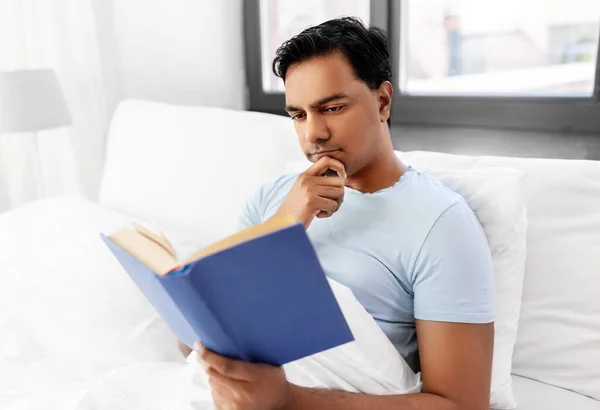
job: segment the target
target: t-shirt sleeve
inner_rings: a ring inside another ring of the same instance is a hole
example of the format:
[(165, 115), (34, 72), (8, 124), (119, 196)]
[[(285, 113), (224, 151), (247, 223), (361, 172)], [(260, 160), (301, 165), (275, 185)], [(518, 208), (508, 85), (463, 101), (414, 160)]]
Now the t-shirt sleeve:
[(236, 231), (240, 231), (262, 222), (262, 213), (261, 209), (265, 188), (267, 187), (263, 186), (249, 198), (246, 201), (241, 211), (238, 216), (237, 227)]
[(284, 199), (296, 178), (298, 174), (285, 174), (272, 181), (268, 182), (262, 185), (245, 203), (238, 215), (237, 228), (237, 232), (265, 221), (271, 217), (278, 208), (282, 200)]
[(484, 231), (476, 217), (464, 201), (457, 201), (444, 212), (435, 222), (426, 238), (416, 259), (413, 272), (414, 313), (416, 319), (422, 320), (467, 323), (491, 323), (494, 319), (494, 273), (491, 252)]

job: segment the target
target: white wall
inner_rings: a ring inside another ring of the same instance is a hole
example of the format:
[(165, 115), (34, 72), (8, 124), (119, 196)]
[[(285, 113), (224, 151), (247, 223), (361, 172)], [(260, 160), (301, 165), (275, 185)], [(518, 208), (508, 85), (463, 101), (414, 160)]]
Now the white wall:
[(118, 64), (119, 98), (141, 98), (181, 104), (207, 105), (238, 109), (245, 109), (245, 78), (243, 44), (243, 19), (242, 0), (113, 0), (112, 4), (114, 20), (114, 38), (116, 42)]

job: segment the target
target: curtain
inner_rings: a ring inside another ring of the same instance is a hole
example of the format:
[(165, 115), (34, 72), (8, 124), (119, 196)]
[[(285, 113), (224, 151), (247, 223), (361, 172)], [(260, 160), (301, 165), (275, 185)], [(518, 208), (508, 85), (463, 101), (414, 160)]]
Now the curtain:
[(106, 130), (115, 97), (110, 91), (112, 84), (106, 74), (106, 66), (102, 66), (103, 45), (98, 41), (97, 16), (100, 0), (0, 0), (0, 71), (46, 68), (54, 69), (62, 86), (73, 121), (72, 126), (40, 131), (37, 136), (39, 152), (35, 152), (34, 134), (0, 134), (0, 211), (19, 206), (29, 201), (40, 198), (40, 191), (35, 188), (37, 184), (35, 179), (36, 163), (41, 163), (42, 196), (66, 195), (75, 194), (96, 200), (102, 169)]

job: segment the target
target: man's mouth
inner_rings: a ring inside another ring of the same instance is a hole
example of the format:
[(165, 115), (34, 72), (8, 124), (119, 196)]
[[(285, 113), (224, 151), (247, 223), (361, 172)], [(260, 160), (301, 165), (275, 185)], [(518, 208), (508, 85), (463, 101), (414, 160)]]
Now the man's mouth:
[(320, 157), (329, 155), (336, 152), (341, 151), (341, 149), (336, 149), (334, 150), (323, 150), (315, 152), (310, 154), (310, 156), (320, 156)]

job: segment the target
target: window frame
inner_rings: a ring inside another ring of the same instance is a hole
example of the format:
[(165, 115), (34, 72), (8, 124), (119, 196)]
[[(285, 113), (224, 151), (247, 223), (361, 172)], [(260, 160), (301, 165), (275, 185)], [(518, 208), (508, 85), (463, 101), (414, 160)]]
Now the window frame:
[[(398, 86), (401, 66), (400, 44), (403, 27), (402, 22), (403, 8), (407, 6), (405, 0), (370, 0), (370, 25), (380, 27), (388, 33), (388, 45), (392, 62), (393, 80), (395, 91), (392, 105), (391, 124), (397, 125), (442, 126), (564, 132), (600, 132), (600, 42), (599, 40), (594, 92), (592, 97), (520, 97), (480, 96), (407, 95), (401, 93)], [(247, 96), (247, 105), (249, 110), (266, 112), (285, 115), (285, 95), (280, 92), (264, 92), (262, 84), (262, 73), (260, 19), (260, 0), (245, 0), (244, 5), (244, 20)]]

